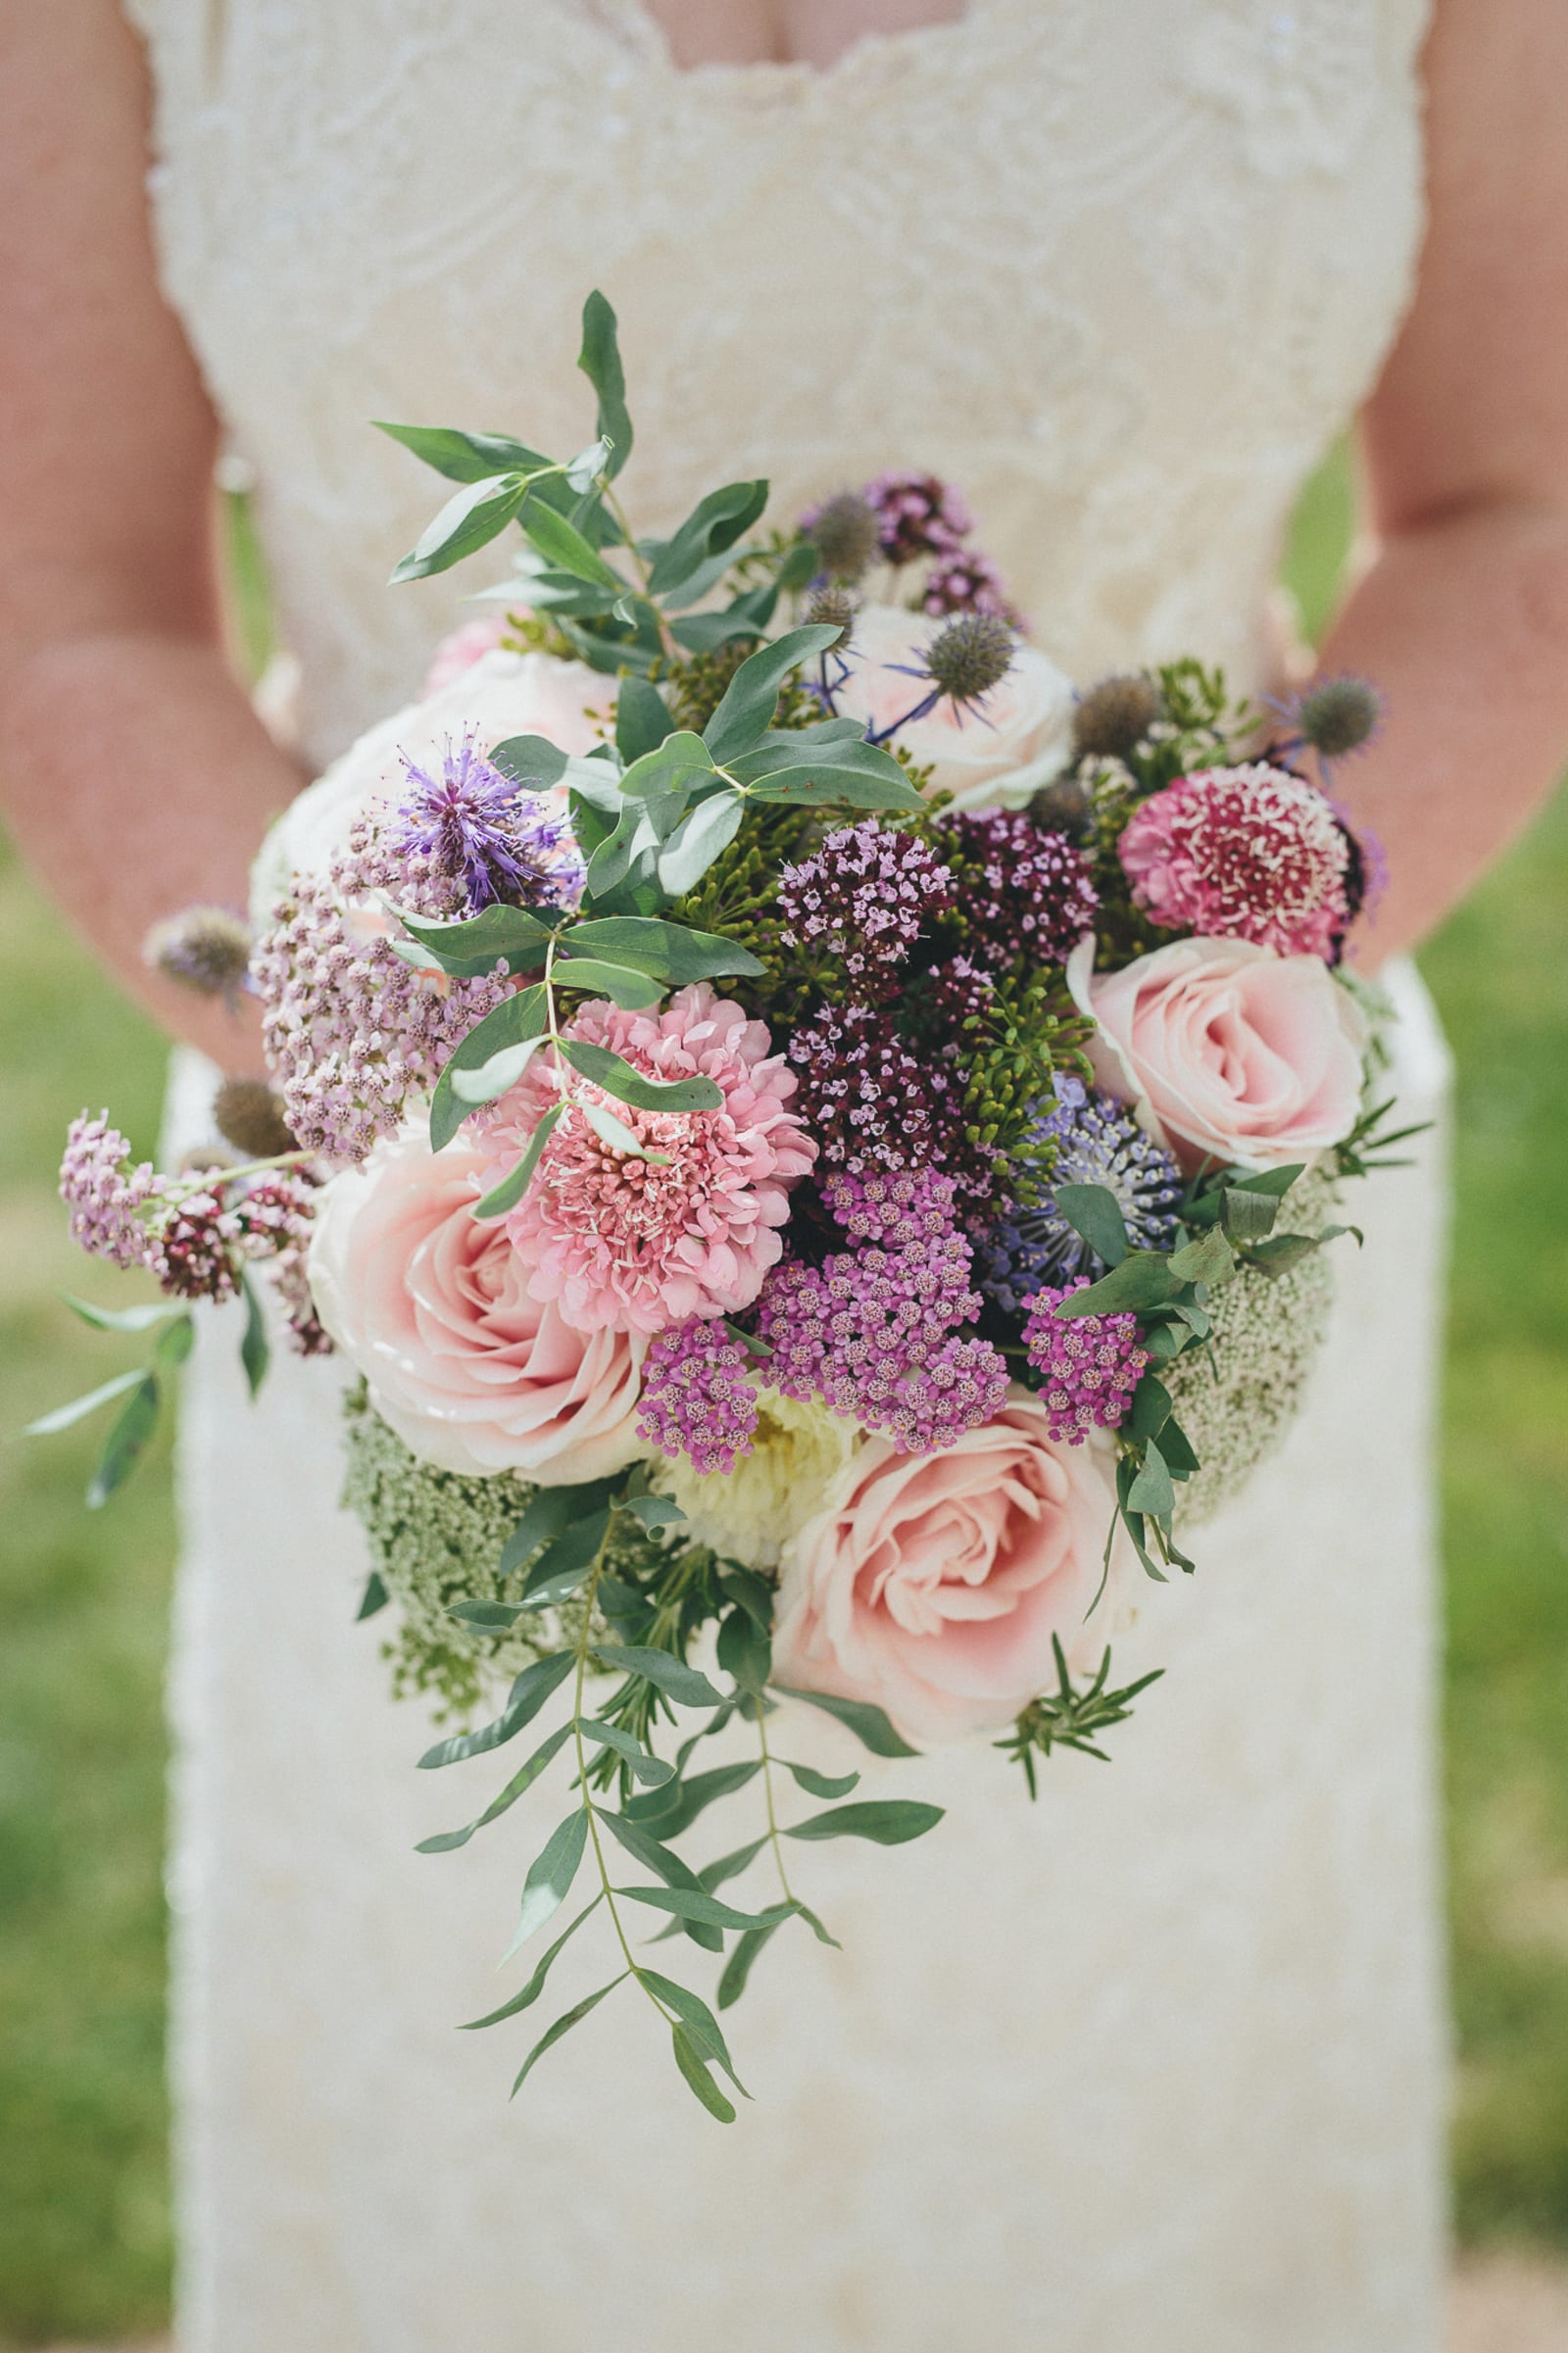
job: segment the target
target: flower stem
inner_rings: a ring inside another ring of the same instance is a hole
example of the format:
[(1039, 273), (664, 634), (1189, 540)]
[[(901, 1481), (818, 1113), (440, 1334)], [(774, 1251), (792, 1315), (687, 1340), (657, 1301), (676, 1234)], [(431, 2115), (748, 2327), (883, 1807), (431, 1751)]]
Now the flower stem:
[(765, 1726), (765, 1695), (760, 1692), (755, 1697), (761, 1761), (768, 1835), (772, 1847), (783, 1895), (793, 1906), (797, 1901), (789, 1883), (775, 1808), (772, 1776), (772, 1763)]

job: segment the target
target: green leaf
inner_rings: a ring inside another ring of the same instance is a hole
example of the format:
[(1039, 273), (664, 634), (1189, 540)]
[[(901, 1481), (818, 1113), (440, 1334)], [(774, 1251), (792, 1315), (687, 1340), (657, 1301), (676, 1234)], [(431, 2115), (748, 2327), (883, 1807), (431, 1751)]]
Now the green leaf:
[(1235, 1254), (1224, 1232), (1216, 1226), (1171, 1254), (1168, 1261), (1171, 1274), (1184, 1284), (1195, 1283), (1219, 1284), (1235, 1271)]
[(24, 1434), (30, 1436), (52, 1435), (71, 1427), (106, 1403), (143, 1382), (147, 1377), (142, 1367), (135, 1367), (115, 1377), (97, 1388), (43, 1415), (26, 1426)]
[(763, 1834), (746, 1844), (702, 1867), (698, 1875), (701, 1884), (709, 1892), (745, 1871), (768, 1843), (767, 1835)]
[(1145, 1445), (1143, 1461), (1127, 1494), (1126, 1502), (1128, 1510), (1155, 1518), (1163, 1518), (1173, 1510), (1176, 1497), (1170, 1473), (1156, 1441), (1152, 1438)]
[(561, 1053), (573, 1068), (617, 1100), (646, 1110), (682, 1113), (718, 1108), (723, 1103), (722, 1093), (715, 1082), (704, 1075), (668, 1082), (650, 1079), (614, 1052), (585, 1040), (563, 1039)]
[(640, 970), (602, 961), (592, 956), (560, 957), (553, 968), (556, 986), (579, 989), (607, 997), (623, 1009), (641, 1009), (657, 1004), (667, 985)]
[(845, 1699), (834, 1695), (777, 1686), (784, 1695), (801, 1699), (825, 1711), (847, 1726), (872, 1753), (885, 1757), (910, 1757), (921, 1753), (905, 1741), (882, 1710), (872, 1704)]
[(617, 325), (614, 310), (596, 288), (585, 301), (582, 322), (582, 342), (576, 365), (588, 378), (598, 397), (597, 424), (600, 436), (612, 443), (612, 455), (606, 470), (612, 478), (622, 469), (633, 448), (633, 430), (625, 399), (624, 373), (618, 348)]
[(194, 1318), (188, 1313), (171, 1321), (161, 1333), (154, 1346), (153, 1360), (155, 1368), (174, 1367), (184, 1362), (191, 1353), (195, 1341)]
[(1114, 1195), (1107, 1188), (1094, 1184), (1080, 1185), (1069, 1184), (1056, 1187), (1054, 1194), (1054, 1204), (1108, 1270), (1125, 1261), (1131, 1247), (1122, 1211)]
[(534, 970), (543, 962), (552, 930), (527, 910), (497, 903), (485, 907), (478, 915), (441, 922), (393, 906), (391, 909), (410, 936), (452, 967), (492, 970), (504, 959), (514, 970)]
[(1074, 1320), (1085, 1315), (1156, 1306), (1170, 1302), (1183, 1288), (1185, 1279), (1173, 1273), (1164, 1253), (1133, 1250), (1122, 1262), (1097, 1282), (1057, 1302), (1051, 1312), (1059, 1320)]
[(685, 729), (671, 732), (656, 749), (642, 756), (625, 770), (620, 781), (622, 794), (629, 799), (657, 800), (689, 788), (694, 779), (713, 777), (714, 771), (711, 757), (702, 738)]
[(1173, 1417), (1164, 1424), (1159, 1434), (1161, 1452), (1173, 1478), (1180, 1479), (1193, 1476), (1200, 1466), (1196, 1452), (1178, 1421)]
[(684, 1524), (687, 1516), (681, 1507), (669, 1497), (660, 1495), (646, 1494), (629, 1498), (627, 1507), (645, 1529), (653, 1530)]
[(945, 1809), (922, 1801), (892, 1799), (853, 1802), (785, 1829), (785, 1837), (815, 1841), (843, 1837), (861, 1838), (884, 1846), (905, 1843), (927, 1833), (943, 1818)]
[(1296, 1163), (1259, 1172), (1227, 1171), (1226, 1189), (1263, 1195), (1281, 1201), (1306, 1169), (1306, 1163)]
[(514, 2096), (538, 2060), (628, 1978), (632, 1973), (629, 1967), (557, 2020), (531, 2050), (514, 2082), (511, 2096)]
[(659, 853), (656, 869), (662, 889), (672, 898), (680, 898), (691, 890), (738, 834), (746, 809), (741, 796), (727, 789), (708, 795), (683, 815)]
[(628, 583), (612, 568), (566, 516), (539, 498), (529, 497), (521, 506), (516, 517), (524, 533), (551, 564), (578, 579), (612, 591), (618, 596), (628, 593)]
[(719, 1580), (721, 1591), (745, 1610), (760, 1634), (770, 1635), (773, 1623), (775, 1589), (765, 1577), (727, 1559), (722, 1566)]
[(704, 739), (715, 762), (723, 765), (751, 749), (770, 727), (779, 692), (788, 675), (806, 661), (835, 642), (840, 633), (836, 627), (813, 625), (792, 630), (748, 658), (736, 671), (704, 732)]
[(820, 747), (799, 739), (771, 751), (761, 751), (730, 762), (730, 771), (755, 802), (817, 806), (846, 805), (873, 809), (913, 812), (923, 809), (922, 798), (893, 756), (860, 740), (833, 740)]
[(824, 1800), (835, 1800), (845, 1796), (858, 1785), (860, 1774), (853, 1771), (841, 1777), (830, 1777), (811, 1767), (778, 1760), (793, 1777), (799, 1787), (808, 1794)]
[(510, 779), (528, 789), (545, 791), (559, 784), (572, 763), (566, 754), (542, 737), (525, 734), (506, 739), (494, 746), (488, 756), (490, 763)]
[(1257, 1192), (1238, 1187), (1227, 1187), (1221, 1195), (1219, 1218), (1222, 1231), (1232, 1241), (1243, 1245), (1263, 1240), (1271, 1233), (1279, 1213), (1279, 1200)]
[(449, 479), (470, 483), (508, 471), (529, 473), (550, 465), (550, 460), (508, 436), (469, 433), (453, 428), (430, 428), (374, 420), (377, 428)]
[(449, 1606), (444, 1614), (457, 1623), (479, 1632), (509, 1632), (522, 1615), (528, 1614), (524, 1604), (489, 1600), (463, 1600)]
[(693, 2040), (705, 2060), (719, 2065), (744, 2097), (751, 2097), (735, 2071), (725, 2038), (711, 2011), (699, 1995), (645, 1966), (639, 1973), (642, 1980), (667, 2007), (674, 2010), (690, 2033)]
[(270, 1353), (270, 1342), (262, 1306), (255, 1285), (248, 1273), (241, 1276), (241, 1288), (245, 1308), (245, 1323), (240, 1346), (240, 1360), (246, 1376), (249, 1394), (253, 1398), (259, 1393), (269, 1368)]
[(611, 444), (601, 435), (597, 440), (579, 452), (566, 466), (564, 478), (568, 486), (582, 497), (593, 491), (612, 455)]
[(725, 611), (690, 613), (670, 623), (671, 634), (686, 652), (706, 653), (738, 638), (761, 638), (766, 624), (757, 610), (760, 601), (753, 596), (738, 598)]
[(564, 1105), (557, 1103), (544, 1113), (535, 1128), (523, 1155), (507, 1177), (474, 1204), (470, 1213), (476, 1220), (487, 1221), (504, 1217), (523, 1198), (547, 1143), (562, 1115)]
[(491, 1751), (512, 1739), (533, 1719), (575, 1667), (575, 1653), (564, 1649), (534, 1662), (514, 1680), (506, 1707), (496, 1719), (472, 1732), (450, 1736), (427, 1750), (418, 1760), (421, 1769), (434, 1769)]
[(629, 675), (622, 683), (616, 700), (615, 742), (623, 762), (628, 766), (644, 756), (657, 750), (674, 730), (674, 722), (659, 689), (646, 679)]
[(713, 557), (730, 549), (760, 516), (767, 503), (769, 485), (765, 479), (730, 483), (708, 494), (657, 553), (650, 572), (649, 589), (654, 596), (666, 597), (690, 581), (695, 573)]
[(448, 500), (409, 553), (393, 567), (390, 584), (398, 584), (443, 572), (496, 537), (516, 514), (527, 493), (526, 477), (515, 471), (506, 471), (466, 483)]
[(579, 1803), (559, 1825), (528, 1870), (523, 1887), (518, 1925), (504, 1959), (510, 1959), (533, 1934), (553, 1916), (568, 1894), (586, 1848), (589, 1825), (587, 1809)]
[(415, 1851), (422, 1853), (454, 1851), (465, 1845), (476, 1832), (501, 1816), (540, 1778), (570, 1736), (572, 1727), (568, 1724), (555, 1730), (517, 1771), (498, 1795), (478, 1816), (460, 1830), (430, 1837), (418, 1842)]
[(738, 1687), (756, 1696), (760, 1695), (770, 1678), (772, 1662), (770, 1632), (759, 1628), (745, 1604), (739, 1604), (721, 1623), (716, 1645), (716, 1659), (721, 1670), (732, 1677)]
[(548, 1014), (544, 986), (536, 984), (510, 996), (474, 1026), (458, 1045), (440, 1074), (432, 1099), (429, 1121), (431, 1150), (438, 1152), (457, 1134), (472, 1102), (458, 1091), (459, 1076), (483, 1070), (503, 1053), (544, 1036)]
[(544, 1489), (533, 1496), (502, 1550), (499, 1572), (504, 1579), (522, 1567), (541, 1544), (558, 1537), (577, 1520), (586, 1519), (606, 1503), (612, 1481), (602, 1480), (583, 1485)]
[(756, 1959), (782, 1923), (776, 1921), (764, 1928), (750, 1930), (739, 1938), (726, 1963), (718, 1984), (716, 1997), (719, 2009), (731, 2007), (741, 1998)]
[(463, 2031), (478, 2031), (502, 2022), (521, 2012), (538, 1999), (554, 1962), (568, 1941), (604, 1899), (602, 1889), (545, 1951), (523, 1987), (499, 2008), (478, 2019), (464, 2023)]
[(734, 2123), (737, 2112), (733, 2104), (715, 2083), (688, 2029), (678, 2023), (672, 2029), (672, 2042), (675, 2059), (681, 2075), (705, 2108), (720, 2122)]
[(544, 1042), (543, 1028), (538, 1034), (522, 1042), (502, 1047), (486, 1060), (472, 1067), (451, 1065), (450, 1095), (468, 1109), (497, 1101), (515, 1085)]
[(391, 1596), (380, 1575), (372, 1570), (368, 1579), (356, 1615), (356, 1622), (362, 1622), (372, 1617), (389, 1604)]
[(693, 1706), (719, 1705), (723, 1696), (705, 1675), (662, 1650), (641, 1645), (595, 1644), (595, 1656), (619, 1671), (644, 1678), (677, 1704)]
[(1173, 1407), (1170, 1394), (1153, 1374), (1146, 1372), (1134, 1393), (1130, 1413), (1124, 1426), (1128, 1435), (1137, 1441), (1155, 1439), (1168, 1420)]
[(523, 1603), (534, 1608), (556, 1605), (586, 1581), (608, 1534), (612, 1512), (606, 1507), (571, 1525), (546, 1548), (529, 1574), (520, 1596)]
[(665, 1839), (680, 1836), (712, 1803), (734, 1793), (749, 1784), (761, 1769), (760, 1757), (716, 1767), (706, 1773), (680, 1778), (656, 1793), (632, 1800), (632, 1818)]
[(624, 1758), (635, 1778), (651, 1787), (660, 1788), (675, 1779), (674, 1767), (654, 1755), (629, 1733), (599, 1718), (584, 1717), (579, 1719), (579, 1728), (586, 1738), (599, 1745), (608, 1747)]
[(776, 1925), (797, 1908), (792, 1904), (771, 1907), (760, 1915), (743, 1912), (699, 1888), (663, 1886), (643, 1887), (624, 1887), (614, 1889), (617, 1895), (682, 1919), (716, 1928), (745, 1930)]
[[(151, 1371), (140, 1374), (109, 1433), (86, 1493), (87, 1508), (100, 1509), (130, 1475), (156, 1431), (160, 1405), (160, 1388), (156, 1376)], [(169, 1328), (176, 1332), (182, 1328), (176, 1324)]]
[(563, 936), (563, 946), (573, 956), (581, 948), (593, 955), (642, 970), (675, 986), (723, 976), (760, 976), (765, 968), (752, 953), (732, 940), (655, 917), (610, 916), (581, 921)]
[[(701, 1880), (679, 1855), (653, 1837), (639, 1822), (620, 1813), (598, 1808), (598, 1820), (635, 1859), (662, 1878), (671, 1887), (703, 1891)], [(709, 1923), (690, 1920), (683, 1923), (686, 1935), (707, 1950), (722, 1950), (722, 1932)]]
[(183, 1300), (160, 1300), (142, 1303), (119, 1310), (105, 1309), (64, 1292), (61, 1297), (69, 1307), (83, 1321), (94, 1328), (111, 1332), (140, 1333), (190, 1311)]

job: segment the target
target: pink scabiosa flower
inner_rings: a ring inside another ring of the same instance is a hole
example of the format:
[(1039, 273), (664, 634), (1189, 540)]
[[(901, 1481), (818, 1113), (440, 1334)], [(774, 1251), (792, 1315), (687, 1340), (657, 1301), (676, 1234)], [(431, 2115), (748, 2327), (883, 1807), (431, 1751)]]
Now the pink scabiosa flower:
[(1038, 1395), (1050, 1417), (1051, 1439), (1078, 1446), (1094, 1428), (1116, 1429), (1131, 1411), (1132, 1397), (1149, 1359), (1140, 1342), (1136, 1317), (1130, 1313), (1104, 1313), (1068, 1320), (1055, 1318), (1051, 1309), (1089, 1284), (1085, 1276), (1061, 1289), (1047, 1287), (1027, 1301), (1024, 1338), (1030, 1363), (1042, 1377)]
[(1244, 939), (1285, 955), (1309, 954), (1333, 960), (1352, 910), (1348, 880), (1352, 855), (1344, 826), (1326, 797), (1299, 778), (1265, 762), (1201, 770), (1178, 779), (1139, 807), (1123, 832), (1117, 849), (1136, 903), (1162, 927), (1212, 937)]
[[(662, 1012), (631, 1012), (600, 1001), (583, 1005), (564, 1034), (611, 1049), (651, 1078), (667, 1081), (703, 1074), (718, 1085), (724, 1101), (712, 1110), (677, 1114), (641, 1110), (574, 1079), (572, 1094), (601, 1103), (661, 1160), (637, 1158), (601, 1140), (577, 1103), (566, 1108), (544, 1149), (534, 1180), (507, 1223), (517, 1253), (531, 1269), (534, 1296), (557, 1303), (564, 1320), (578, 1330), (614, 1329), (653, 1335), (688, 1318), (734, 1314), (750, 1304), (781, 1251), (790, 1186), (812, 1167), (817, 1148), (790, 1104), (798, 1083), (762, 1024), (703, 982), (675, 993)], [(489, 1150), (519, 1155), (543, 1113), (560, 1100), (564, 1075), (542, 1054), (484, 1122)]]

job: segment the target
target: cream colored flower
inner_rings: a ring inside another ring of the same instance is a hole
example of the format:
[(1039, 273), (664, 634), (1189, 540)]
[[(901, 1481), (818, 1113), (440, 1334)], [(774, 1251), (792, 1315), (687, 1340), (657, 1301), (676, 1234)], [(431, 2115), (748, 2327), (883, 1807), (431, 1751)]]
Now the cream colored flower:
[(654, 1483), (685, 1511), (690, 1528), (682, 1533), (750, 1568), (769, 1572), (777, 1567), (783, 1544), (822, 1508), (827, 1488), (863, 1442), (858, 1428), (817, 1401), (799, 1402), (767, 1388), (759, 1391), (759, 1421), (752, 1451), (738, 1458), (733, 1473), (699, 1475), (683, 1457), (665, 1459), (654, 1470)]

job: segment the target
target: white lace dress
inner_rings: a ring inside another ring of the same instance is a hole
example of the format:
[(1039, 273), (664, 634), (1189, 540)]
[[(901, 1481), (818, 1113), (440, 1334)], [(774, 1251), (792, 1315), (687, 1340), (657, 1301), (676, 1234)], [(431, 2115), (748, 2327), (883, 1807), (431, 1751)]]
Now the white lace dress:
[[(475, 1812), (498, 1779), (492, 1761), (440, 1777), (414, 1772), (425, 1725), (387, 1700), (375, 1630), (351, 1623), (365, 1561), (337, 1510), (336, 1370), (288, 1363), (256, 1413), (237, 1395), (230, 1333), (204, 1347), (186, 1406), (176, 1678), (176, 2018), (183, 2353), (593, 2353), (624, 2337), (653, 2352), (998, 2353), (1433, 2353), (1438, 2341), (1444, 2054), (1434, 1900), (1429, 1435), (1441, 1194), (1430, 1160), (1367, 1189), (1365, 1258), (1342, 1263), (1342, 1305), (1306, 1420), (1250, 1495), (1204, 1538), (1200, 1577), (1154, 1594), (1119, 1665), (1168, 1665), (1111, 1764), (1054, 1759), (1034, 1809), (986, 1749), (932, 1758), (899, 1785), (949, 1805), (940, 1834), (897, 1854), (815, 1850), (812, 1893), (846, 1944), (766, 1956), (736, 2024), (756, 2105), (727, 2132), (696, 2109), (641, 2017), (609, 2007), (506, 2105), (524, 2031), (453, 2032), (494, 2001), (527, 1837), (508, 1822), (457, 1856), (416, 1857), (415, 1839)], [(581, 296), (598, 282), (618, 308), (641, 444), (625, 485), (655, 525), (726, 474), (771, 473), (786, 508), (892, 463), (934, 466), (962, 484), (1043, 644), (1074, 674), (1193, 649), (1254, 678), (1284, 523), (1301, 477), (1369, 386), (1406, 300), (1421, 224), (1417, 0), (974, 0), (962, 25), (860, 43), (834, 69), (674, 69), (637, 0), (136, 0), (159, 90), (154, 206), (169, 284), (237, 450), (254, 465), (284, 636), (303, 662), (305, 739), (319, 762), (408, 693), (467, 581), (382, 588), (432, 505), (432, 479), (366, 425), (372, 416), (511, 429), (564, 451), (585, 439), (587, 395), (572, 368)], [(1444, 1055), (1408, 974), (1400, 1080), (1413, 1117), (1439, 1107)], [(206, 1117), (187, 1065), (185, 1121)]]

